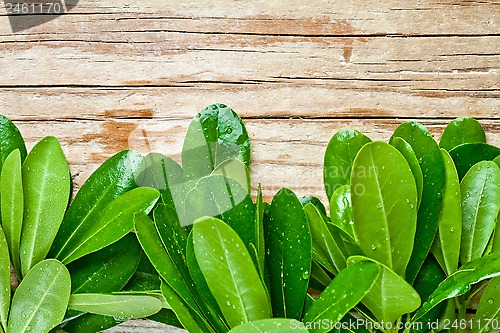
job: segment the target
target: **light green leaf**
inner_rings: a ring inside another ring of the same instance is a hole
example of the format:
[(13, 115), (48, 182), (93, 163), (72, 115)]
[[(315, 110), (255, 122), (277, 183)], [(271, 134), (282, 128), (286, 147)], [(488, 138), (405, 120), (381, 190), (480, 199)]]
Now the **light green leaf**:
[(360, 150), (354, 162), (351, 181), (351, 192), (354, 220), (354, 228), (359, 244), (365, 255), (378, 261), (392, 269), (399, 275), (404, 276), (406, 267), (410, 259), (415, 234), (417, 213), (417, 192), (415, 182), (410, 167), (400, 152), (388, 144), (381, 142), (373, 142), (367, 144)]
[(392, 323), (404, 314), (410, 313), (416, 310), (420, 305), (420, 298), (417, 292), (400, 276), (388, 267), (370, 258), (359, 256), (353, 256), (348, 259), (348, 266), (359, 262), (370, 261), (377, 263), (379, 265), (381, 272), (375, 284), (364, 298), (362, 302), (373, 314), (379, 322)]
[(332, 195), (330, 199), (330, 211), (331, 223), (339, 228), (343, 231), (349, 236), (350, 240), (356, 240), (356, 236), (354, 230), (354, 223), (353, 218), (351, 196), (350, 189), (350, 185), (343, 185), (336, 190)]
[(329, 332), (332, 327), (326, 328), (321, 324), (327, 321), (333, 323), (339, 322), (344, 316), (347, 313), (363, 299), (378, 279), (381, 270), (377, 264), (369, 261), (362, 261), (351, 265), (339, 273), (328, 286), (319, 296), (305, 315), (303, 319), (304, 323), (313, 327), (308, 331), (316, 333)]
[(390, 143), (401, 153), (408, 163), (409, 165), (415, 180), (417, 190), (418, 206), (420, 206), (421, 201), (422, 197), (423, 185), (423, 175), (417, 158), (413, 149), (408, 142), (406, 142), (403, 138), (395, 137)]
[(66, 258), (74, 248), (75, 244), (79, 244), (82, 237), (86, 230), (95, 224), (95, 221), (100, 218), (105, 207), (120, 196), (136, 187), (135, 177), (140, 164), (142, 160), (142, 156), (138, 152), (132, 151), (122, 151), (104, 162), (89, 178), (83, 185), (76, 195), (67, 212), (62, 223), (52, 246), (49, 256), (59, 259)]
[(10, 306), (11, 297), (10, 262), (9, 253), (6, 239), (2, 228), (0, 228), (0, 287), (0, 330), (7, 327), (7, 323)]
[(310, 203), (303, 206), (308, 220), (311, 233), (313, 250), (313, 258), (320, 263), (332, 273), (336, 275), (340, 271), (346, 267), (346, 258), (342, 252), (329, 230), (327, 225), (317, 207)]
[(486, 138), (485, 133), (481, 125), (478, 121), (473, 118), (466, 117), (464, 118), (457, 118), (448, 124), (443, 133), (441, 137), (440, 143), (440, 147), (448, 151), (452, 150), (454, 148), (459, 145), (466, 143), (486, 143)]
[(395, 131), (391, 138), (390, 143), (397, 137), (401, 137), (410, 144), (419, 162), (422, 171), (423, 181), (422, 199), (418, 210), (417, 221), (417, 226), (414, 244), (418, 244), (413, 250), (406, 272), (406, 277), (407, 281), (413, 282), (417, 275), (423, 263), (427, 257), (437, 232), (442, 203), (442, 192), (444, 188), (445, 180), (445, 168), (442, 156), (439, 148), (432, 136), (426, 128), (420, 124), (415, 122), (407, 122), (400, 125)]
[(82, 234), (80, 239), (71, 244), (71, 250), (63, 260), (65, 264), (69, 263), (88, 254), (99, 250), (119, 240), (131, 231), (134, 227), (134, 215), (139, 212), (149, 213), (156, 203), (160, 195), (156, 189), (141, 187), (132, 190), (124, 194), (107, 205), (101, 213), (100, 218), (95, 221), (93, 225), (89, 226)]
[(412, 319), (414, 321), (419, 319), (441, 302), (448, 299), (462, 295), (469, 291), (472, 285), (487, 279), (500, 276), (500, 252), (498, 252), (469, 262), (463, 265), (454, 273), (444, 280), (421, 307)]
[(62, 321), (67, 307), (70, 295), (70, 276), (65, 266), (58, 261), (53, 259), (49, 259), (40, 262), (31, 269), (20, 284), (13, 297), (7, 332), (10, 333), (18, 333), (31, 332), (44, 333), (48, 332)]
[(10, 255), (11, 260), (18, 276), (21, 276), (20, 251), (20, 244), (24, 210), (24, 200), (21, 165), (21, 156), (19, 150), (15, 149), (6, 159), (2, 170), (0, 186), (1, 206), (1, 219)]
[(247, 166), (240, 160), (235, 158), (231, 158), (220, 163), (214, 170), (210, 175), (220, 175), (226, 178), (236, 180), (250, 195), (251, 191), (251, 186), (249, 170)]
[(20, 249), (21, 272), (24, 277), (31, 267), (44, 259), (48, 253), (63, 219), (69, 201), (71, 184), (69, 167), (58, 140), (52, 136), (43, 139), (31, 150), (22, 167), (22, 175), (24, 199), (24, 218), (22, 230)]
[(500, 168), (500, 155), (498, 156), (497, 157), (493, 159), (493, 163), (494, 161)]
[(274, 196), (269, 213), (269, 218), (264, 226), (267, 252), (266, 257), (270, 281), (270, 292), (273, 312), (275, 317), (282, 317), (300, 319), (306, 295), (311, 268), (312, 254), (311, 235), (306, 215), (300, 202), (293, 192), (287, 189), (282, 189)]
[(139, 295), (116, 295), (100, 294), (86, 293), (84, 294), (75, 294), (71, 295), (68, 306), (68, 308), (77, 311), (101, 315), (118, 317), (130, 319), (135, 318), (143, 318), (154, 314), (161, 310), (162, 306), (161, 301), (155, 297)]
[(500, 277), (496, 277), (491, 280), (488, 285), (485, 289), (483, 294), (481, 297), (474, 322), (474, 326), (472, 333), (483, 333), (489, 332), (496, 327), (497, 329), (500, 318)]
[(460, 259), (462, 264), (482, 256), (494, 231), (496, 220), (500, 210), (500, 169), (494, 162), (488, 161), (484, 161), (478, 163), (472, 167), (463, 179), (460, 185), (461, 190), (463, 223), (462, 240), (460, 255)]
[(334, 191), (340, 186), (349, 184), (351, 176), (351, 170), (354, 159), (359, 151), (363, 146), (371, 141), (370, 139), (361, 133), (355, 130), (341, 130), (332, 137), (327, 147), (324, 158), (324, 184), (328, 199), (330, 199)]
[(209, 175), (219, 164), (228, 159), (233, 158), (240, 159), (248, 168), (250, 161), (250, 140), (244, 125), (240, 117), (231, 109), (225, 105), (221, 104), (213, 104), (202, 110), (192, 121), (187, 131), (182, 152), (182, 162), (186, 180), (198, 179)]
[(196, 259), (208, 285), (228, 323), (231, 328), (246, 322), (270, 317), (271, 313), (267, 294), (251, 258), (242, 241), (233, 229), (222, 221), (214, 218), (202, 218), (193, 225), (193, 243)]
[(453, 161), (446, 150), (441, 149), (446, 169), (446, 181), (443, 196), (443, 202), (439, 222), (438, 233), (433, 245), (433, 250), (439, 262), (442, 257), (440, 264), (445, 272), (449, 275), (456, 271), (458, 265), (462, 232), (462, 214), (460, 190), (460, 185), (457, 172)]
[(465, 176), (472, 166), (479, 162), (484, 161), (491, 161), (500, 155), (500, 148), (490, 145), (482, 143), (466, 143), (468, 144), (463, 144), (454, 148), (450, 151), (450, 155), (454, 161), (456, 166), (459, 177), (461, 179)]
[(240, 325), (231, 330), (230, 333), (270, 333), (268, 332), (277, 333), (288, 333), (292, 332), (301, 333), (307, 333), (308, 331), (304, 326), (304, 324), (294, 319), (276, 318), (271, 319), (267, 319), (259, 320)]

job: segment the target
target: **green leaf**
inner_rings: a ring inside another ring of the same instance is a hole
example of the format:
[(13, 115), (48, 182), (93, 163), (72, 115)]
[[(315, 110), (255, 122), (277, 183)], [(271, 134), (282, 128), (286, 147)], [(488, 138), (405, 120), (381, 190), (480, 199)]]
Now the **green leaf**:
[(493, 237), (492, 250), (492, 252), (500, 252), (500, 211), (498, 217), (497, 215), (497, 220), (496, 224), (495, 233)]
[(326, 209), (322, 202), (317, 197), (309, 196), (300, 196), (298, 198), (302, 205), (303, 206), (305, 206), (310, 203), (314, 205), (320, 212), (324, 217), (327, 217)]
[(10, 262), (9, 253), (6, 239), (2, 228), (0, 228), (0, 287), (0, 332), (4, 327), (4, 330), (7, 326), (7, 323), (10, 306), (11, 297)]
[(494, 161), (500, 168), (500, 155), (498, 156), (497, 157), (493, 159), (493, 163)]
[(363, 146), (371, 141), (370, 139), (361, 133), (355, 130), (341, 130), (332, 137), (327, 147), (324, 158), (324, 181), (327, 198), (330, 199), (334, 191), (340, 186), (349, 184), (351, 176), (351, 169), (354, 159), (359, 151)]
[(462, 179), (466, 174), (472, 166), (479, 162), (484, 161), (491, 161), (500, 155), (500, 148), (490, 145), (482, 143), (471, 143), (467, 144), (463, 144), (454, 148), (450, 151), (450, 155), (454, 161), (458, 172), (459, 178)]
[(49, 256), (61, 259), (66, 258), (73, 249), (74, 245), (79, 243), (83, 235), (100, 217), (105, 207), (117, 198), (136, 187), (135, 177), (142, 159), (141, 155), (134, 151), (122, 151), (104, 162), (89, 178), (83, 185), (76, 195), (67, 212), (62, 223), (52, 246)]
[(494, 231), (497, 217), (500, 210), (500, 169), (494, 162), (488, 161), (484, 161), (478, 163), (471, 168), (460, 184), (461, 191), (463, 224), (462, 243), (460, 253), (460, 259), (462, 264), (482, 256)]
[(182, 156), (182, 161), (186, 179), (198, 179), (210, 175), (213, 170), (222, 162), (228, 159), (233, 158), (240, 159), (248, 168), (250, 161), (250, 140), (244, 125), (240, 117), (230, 108), (222, 104), (213, 104), (202, 110), (193, 120), (188, 128), (183, 147)]
[(422, 197), (423, 185), (423, 175), (417, 158), (413, 149), (408, 142), (406, 142), (403, 138), (395, 137), (391, 143), (403, 156), (405, 158), (409, 165), (415, 180), (417, 190), (417, 194), (418, 202), (417, 206), (420, 206), (421, 201)]
[(15, 149), (6, 159), (2, 170), (0, 186), (1, 206), (1, 219), (10, 255), (11, 260), (16, 271), (19, 277), (21, 275), (20, 252), (20, 244), (24, 211), (24, 200), (21, 165), (21, 156), (19, 150)]
[(97, 294), (87, 293), (85, 294), (75, 294), (71, 295), (68, 308), (73, 310), (101, 315), (112, 316), (131, 319), (134, 318), (143, 318), (157, 313), (162, 307), (161, 301), (155, 297), (138, 295), (117, 295)]
[(223, 314), (231, 328), (246, 322), (269, 317), (271, 312), (267, 294), (249, 254), (240, 238), (233, 229), (222, 221), (214, 218), (204, 218), (197, 221), (193, 227), (193, 243), (196, 259), (208, 285), (218, 303)]
[(236, 231), (250, 252), (251, 244), (256, 245), (256, 240), (255, 207), (251, 198), (248, 193), (241, 184), (234, 180), (218, 175), (213, 175), (202, 179), (197, 183), (194, 189), (190, 191), (186, 197), (186, 213), (188, 224), (192, 224), (197, 219), (206, 216), (218, 217), (224, 221)]
[(100, 332), (123, 323), (127, 319), (121, 318), (108, 316), (94, 315), (95, 314), (82, 313), (77, 317), (67, 322), (61, 327), (65, 332), (74, 333), (91, 333)]
[(476, 333), (490, 332), (500, 320), (500, 277), (496, 277), (490, 281), (483, 294), (481, 297), (474, 322), (474, 328), (471, 332)]
[(45, 258), (49, 251), (63, 219), (69, 201), (71, 184), (69, 167), (58, 140), (52, 136), (43, 139), (31, 150), (22, 167), (22, 175), (24, 199), (24, 218), (22, 230), (20, 249), (21, 272), (23, 276), (27, 274), (30, 268)]
[(139, 212), (149, 213), (156, 203), (160, 195), (156, 189), (142, 187), (131, 190), (107, 205), (101, 213), (100, 218), (95, 221), (93, 225), (86, 229), (79, 240), (72, 243), (71, 250), (62, 262), (66, 264), (71, 262), (88, 254), (99, 250), (119, 240), (131, 231), (134, 227), (134, 215)]
[(4, 162), (9, 155), (16, 149), (20, 151), (21, 161), (25, 160), (27, 153), (24, 141), (22, 136), (20, 132), (16, 126), (8, 119), (4, 116), (0, 114), (0, 169), (1, 171)]
[(351, 181), (351, 196), (354, 220), (354, 229), (358, 239), (360, 247), (367, 256), (376, 260), (394, 270), (397, 274), (404, 276), (406, 267), (409, 262), (414, 240), (417, 214), (417, 192), (415, 182), (410, 167), (400, 152), (388, 144), (381, 142), (374, 142), (366, 144), (360, 151), (354, 162)]
[(317, 333), (330, 331), (331, 327), (327, 328), (322, 325), (325, 321), (333, 323), (337, 323), (355, 306), (363, 299), (374, 285), (377, 280), (381, 270), (377, 264), (369, 261), (364, 261), (351, 265), (340, 272), (330, 284), (319, 296), (304, 316), (303, 322), (313, 327), (308, 331)]
[(340, 271), (346, 267), (346, 258), (342, 252), (329, 230), (327, 225), (322, 216), (318, 208), (311, 203), (304, 205), (304, 210), (308, 220), (312, 239), (313, 255), (313, 259), (319, 262), (332, 273), (336, 275)]
[(322, 291), (329, 285), (332, 280), (332, 279), (325, 270), (317, 261), (313, 261), (312, 263), (311, 270), (311, 275), (309, 287), (313, 289), (321, 292)]
[(166, 309), (162, 309), (157, 313), (151, 316), (147, 317), (147, 319), (157, 322), (162, 323), (169, 326), (172, 326), (183, 329), (182, 325), (177, 318), (175, 314), (172, 310)]
[(352, 209), (352, 203), (351, 198), (350, 185), (344, 185), (337, 188), (330, 198), (330, 211), (331, 223), (336, 226), (344, 232), (348, 237), (343, 237), (349, 239), (349, 241), (356, 242), (356, 237), (354, 229), (354, 220)]
[(307, 291), (308, 282), (310, 274), (312, 257), (311, 232), (302, 205), (293, 192), (288, 189), (282, 189), (274, 196), (269, 213), (269, 218), (264, 226), (267, 252), (266, 258), (270, 280), (270, 292), (274, 317), (282, 317), (300, 319)]
[(67, 266), (71, 274), (72, 288), (72, 293), (107, 293), (120, 291), (127, 283), (134, 273), (139, 263), (141, 254), (141, 250), (136, 238), (133, 234), (129, 234), (113, 244), (73, 262)]
[(444, 162), (439, 147), (426, 128), (420, 124), (415, 122), (407, 122), (399, 126), (395, 131), (391, 138), (391, 142), (397, 137), (401, 137), (410, 144), (419, 162), (422, 171), (423, 179), (423, 187), (421, 203), (418, 210), (417, 221), (417, 226), (414, 244), (419, 244), (413, 250), (406, 272), (406, 277), (407, 281), (413, 282), (419, 271), (429, 252), (434, 239), (437, 232), (442, 203), (442, 194), (445, 182), (445, 169)]
[(259, 274), (263, 280), (265, 276), (265, 247), (264, 228), (264, 224), (265, 204), (263, 200), (262, 193), (260, 182), (258, 186), (257, 199), (255, 205), (255, 220), (255, 241), (257, 242), (255, 247), (257, 251), (257, 265), (259, 269)]
[(400, 276), (388, 267), (370, 258), (359, 256), (353, 256), (348, 259), (348, 266), (360, 262), (367, 261), (371, 261), (379, 265), (380, 269), (380, 275), (374, 285), (362, 301), (365, 306), (371, 311), (378, 321), (386, 323), (392, 323), (404, 314), (411, 313), (419, 307), (420, 303), (420, 298), (417, 292)]
[(304, 326), (304, 324), (294, 319), (276, 318), (271, 319), (267, 319), (259, 320), (240, 325), (231, 330), (230, 333), (266, 333), (270, 332), (277, 333), (286, 333), (293, 332), (302, 333), (307, 333), (308, 331)]
[(472, 285), (487, 279), (500, 276), (500, 252), (499, 252), (471, 261), (463, 265), (453, 274), (446, 278), (430, 296), (417, 312), (412, 320), (414, 321), (419, 319), (441, 302), (448, 299), (462, 295), (469, 291)]
[(437, 257), (442, 258), (441, 266), (448, 276), (457, 270), (458, 265), (462, 232), (462, 214), (460, 190), (460, 185), (457, 172), (453, 161), (446, 150), (441, 149), (442, 155), (445, 163), (446, 171), (446, 181), (443, 193), (443, 202), (439, 222), (439, 226), (437, 235), (433, 245), (433, 251)]
[(235, 158), (231, 158), (220, 163), (214, 170), (210, 175), (220, 175), (226, 178), (236, 180), (250, 195), (251, 191), (251, 186), (249, 170), (247, 166), (243, 162)]
[(458, 146), (465, 143), (486, 143), (486, 138), (485, 133), (481, 125), (478, 121), (473, 118), (466, 117), (464, 118), (457, 118), (448, 124), (443, 133), (439, 144), (441, 148), (443, 148), (448, 151), (449, 151)]
[(62, 321), (67, 307), (70, 295), (70, 276), (65, 266), (58, 261), (53, 259), (49, 259), (40, 262), (31, 269), (20, 284), (13, 297), (7, 332), (12, 333), (18, 333), (31, 332), (44, 333), (48, 332)]

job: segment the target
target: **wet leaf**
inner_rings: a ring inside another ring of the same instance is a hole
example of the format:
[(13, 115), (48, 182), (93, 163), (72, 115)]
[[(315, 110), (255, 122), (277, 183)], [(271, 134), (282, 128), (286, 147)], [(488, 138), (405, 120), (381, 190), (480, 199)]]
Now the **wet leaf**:
[(459, 118), (455, 119), (447, 125), (441, 137), (440, 143), (440, 147), (445, 149), (445, 150), (449, 151), (458, 146), (465, 143), (486, 143), (486, 137), (483, 129), (480, 123), (476, 120), (472, 118), (467, 117), (465, 118)]
[(21, 238), (20, 250), (21, 272), (24, 277), (31, 267), (44, 259), (49, 251), (63, 219), (70, 198), (70, 174), (69, 167), (58, 140), (53, 137), (48, 137), (41, 140), (31, 151), (22, 166), (22, 175), (24, 199), (24, 217)]
[(10, 267), (11, 269), (10, 262), (9, 253), (7, 243), (3, 230), (0, 227), (0, 330), (7, 327), (7, 323), (10, 306), (11, 296), (11, 285), (10, 274), (11, 276)]
[(496, 277), (490, 281), (483, 294), (481, 297), (474, 322), (474, 329), (471, 331), (474, 333), (478, 333), (489, 332), (496, 327), (495, 323), (497, 323), (500, 319), (500, 277)]
[(16, 126), (8, 119), (4, 116), (0, 114), (0, 169), (1, 171), (4, 162), (9, 155), (16, 149), (20, 151), (21, 161), (25, 160), (27, 152), (23, 138), (20, 132)]
[(403, 156), (394, 147), (382, 142), (374, 142), (365, 145), (358, 154), (354, 162), (351, 181), (351, 196), (354, 221), (354, 228), (359, 244), (365, 255), (376, 260), (394, 270), (397, 274), (404, 276), (406, 267), (410, 259), (415, 233), (417, 213), (417, 192), (415, 182), (411, 170)]
[(491, 161), (500, 155), (500, 148), (490, 145), (482, 143), (468, 143), (456, 147), (450, 151), (450, 155), (454, 161), (458, 172), (459, 178), (462, 179), (466, 174), (472, 166), (479, 162), (484, 161)]
[(354, 159), (359, 151), (363, 146), (371, 141), (370, 139), (361, 133), (355, 130), (341, 130), (332, 137), (327, 147), (324, 158), (324, 182), (328, 200), (335, 190), (340, 186), (349, 184), (351, 176), (351, 169)]
[(354, 229), (354, 220), (352, 209), (351, 194), (349, 185), (343, 185), (336, 190), (332, 195), (330, 199), (330, 209), (331, 223), (336, 226), (344, 232), (348, 236), (348, 240), (351, 241), (356, 242), (356, 237)]
[(70, 276), (65, 266), (58, 261), (53, 259), (49, 259), (40, 262), (33, 267), (25, 277), (17, 289), (13, 297), (7, 332), (14, 332), (18, 333), (31, 332), (44, 333), (48, 332), (62, 321), (67, 307), (70, 295)]

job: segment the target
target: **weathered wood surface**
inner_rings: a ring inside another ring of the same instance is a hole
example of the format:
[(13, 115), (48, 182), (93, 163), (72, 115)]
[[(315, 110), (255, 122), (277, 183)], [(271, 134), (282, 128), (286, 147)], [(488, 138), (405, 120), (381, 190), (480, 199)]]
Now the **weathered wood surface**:
[[(408, 119), (421, 121), (438, 137), (448, 121), (458, 116), (475, 116), (486, 127), (490, 143), (500, 146), (500, 54), (500, 3), (496, 1), (400, 1), (344, 1), (322, 0), (311, 2), (288, 0), (230, 1), (159, 1), (137, 2), (84, 0), (71, 12), (39, 27), (13, 34), (4, 11), (0, 7), (0, 112), (15, 121), (31, 146), (45, 135), (60, 137), (78, 187), (105, 158), (130, 146), (144, 151), (143, 128), (153, 149), (179, 160), (183, 137), (190, 118), (203, 107), (214, 102), (222, 102), (234, 108), (245, 120), (253, 145), (252, 184), (262, 183), (268, 200), (278, 188), (286, 186), (301, 194), (314, 194), (324, 199), (321, 166), (327, 142), (335, 131), (347, 127), (359, 129), (374, 139), (387, 139), (398, 124)], [(109, 332), (168, 332), (163, 326), (137, 320)]]

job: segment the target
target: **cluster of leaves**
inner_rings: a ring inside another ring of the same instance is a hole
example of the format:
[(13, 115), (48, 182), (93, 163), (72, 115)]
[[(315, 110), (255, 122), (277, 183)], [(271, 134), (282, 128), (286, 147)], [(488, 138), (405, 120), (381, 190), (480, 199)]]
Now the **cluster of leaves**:
[[(472, 325), (473, 332), (488, 332), (494, 329), (499, 317), (500, 292), (499, 283), (500, 267), (500, 223), (498, 219), (500, 207), (500, 149), (487, 144), (484, 130), (478, 122), (471, 118), (460, 118), (451, 122), (445, 130), (438, 145), (426, 128), (415, 122), (404, 123), (397, 128), (388, 143), (374, 142), (356, 130), (344, 130), (334, 134), (325, 153), (324, 172), (325, 189), (330, 200), (330, 219), (324, 213), (324, 208), (309, 204), (305, 207), (311, 228), (314, 254), (313, 286), (320, 291), (328, 284), (329, 278), (354, 262), (367, 261), (375, 262), (383, 272), (358, 309), (359, 314), (371, 321), (390, 324), (385, 327), (398, 327), (397, 322), (421, 323), (421, 325), (406, 325), (408, 330), (427, 332), (451, 328), (461, 331)], [(474, 321), (466, 321), (466, 310), (473, 296), (484, 290)], [(448, 327), (432, 327), (435, 322), (452, 324)]]
[[(129, 318), (145, 317), (195, 332), (330, 332), (398, 332), (399, 324), (420, 323), (399, 331), (430, 332), (427, 324), (439, 319), (462, 319), (473, 296), (483, 290), (473, 332), (489, 332), (489, 319), (498, 318), (500, 297), (500, 229), (497, 224), (500, 207), (500, 149), (487, 144), (482, 126), (471, 118), (456, 119), (444, 130), (439, 146), (425, 128), (414, 121), (400, 125), (388, 143), (374, 141), (354, 130), (343, 130), (334, 135), (325, 154), (324, 178), (331, 216), (316, 197), (298, 197), (288, 189), (279, 190), (270, 204), (263, 201), (260, 185), (255, 202), (251, 198), (250, 175), (250, 140), (240, 117), (224, 104), (214, 104), (199, 112), (188, 128), (182, 152), (182, 166), (166, 156), (154, 152), (144, 157), (133, 151), (124, 151), (110, 158), (85, 182), (70, 205), (71, 179), (67, 163), (57, 139), (48, 137), (35, 146), (28, 156), (20, 133), (10, 121), (0, 117), (1, 167), (0, 189), (2, 228), (0, 235), (0, 322), (5, 332), (45, 332), (63, 330), (72, 333), (93, 333), (113, 326)], [(359, 317), (382, 325), (350, 328)], [(11, 263), (21, 283), (11, 284)]]

